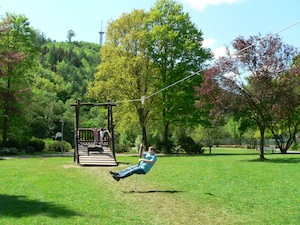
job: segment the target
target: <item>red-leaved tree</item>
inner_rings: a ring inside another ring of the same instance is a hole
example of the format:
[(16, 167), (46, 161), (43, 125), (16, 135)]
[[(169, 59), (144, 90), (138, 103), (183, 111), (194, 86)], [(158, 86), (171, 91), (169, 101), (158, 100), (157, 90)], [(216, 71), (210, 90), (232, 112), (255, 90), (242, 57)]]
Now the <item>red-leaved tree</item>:
[[(265, 38), (259, 36), (250, 36), (248, 40), (241, 36), (237, 38), (232, 42), (233, 54), (228, 47), (226, 56), (219, 58), (210, 69), (204, 71), (203, 82), (200, 86), (196, 88), (199, 101), (199, 107), (210, 105), (212, 107), (210, 111), (211, 115), (216, 115), (220, 118), (223, 113), (231, 113), (237, 116), (241, 116), (246, 117), (254, 122), (257, 126), (260, 132), (260, 159), (264, 161), (264, 135), (267, 128), (270, 128), (274, 135), (280, 121), (287, 120), (289, 115), (295, 115), (295, 112), (300, 105), (299, 100), (293, 99), (299, 85), (299, 77), (291, 69), (292, 62), (297, 53), (295, 48), (282, 42), (281, 38), (277, 35), (270, 35)], [(289, 117), (292, 121), (296, 117)]]
[(7, 141), (9, 132), (9, 122), (13, 120), (16, 117), (20, 118), (22, 113), (21, 113), (23, 105), (20, 104), (24, 99), (27, 100), (25, 95), (28, 91), (30, 86), (31, 74), (29, 70), (34, 67), (34, 64), (38, 51), (36, 43), (36, 32), (31, 28), (27, 18), (21, 15), (16, 15), (7, 13), (5, 18), (0, 22), (0, 114), (4, 116), (1, 119), (3, 125), (1, 130), (2, 135), (2, 139), (4, 143)]

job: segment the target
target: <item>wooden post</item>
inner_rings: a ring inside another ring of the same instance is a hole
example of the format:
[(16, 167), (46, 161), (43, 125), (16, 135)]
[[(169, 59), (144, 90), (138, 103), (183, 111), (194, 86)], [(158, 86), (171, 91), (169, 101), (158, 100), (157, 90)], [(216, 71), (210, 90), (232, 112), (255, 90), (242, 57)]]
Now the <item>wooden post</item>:
[(77, 99), (76, 101), (75, 110), (74, 127), (74, 143), (75, 147), (74, 152), (74, 162), (77, 161), (75, 162), (79, 163), (79, 154), (78, 145), (79, 125), (79, 114), (80, 104), (80, 100)]
[(115, 151), (114, 134), (113, 116), (112, 109), (112, 103), (111, 105), (109, 100), (108, 103), (109, 103), (107, 107), (108, 107), (108, 127), (109, 131), (111, 134), (111, 146), (113, 154), (114, 159), (116, 159)]

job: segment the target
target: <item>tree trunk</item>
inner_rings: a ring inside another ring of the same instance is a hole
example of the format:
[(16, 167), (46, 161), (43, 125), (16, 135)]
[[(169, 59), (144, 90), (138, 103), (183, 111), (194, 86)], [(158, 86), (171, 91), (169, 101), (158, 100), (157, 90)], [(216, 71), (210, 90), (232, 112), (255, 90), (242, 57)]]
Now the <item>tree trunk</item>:
[(164, 124), (164, 130), (163, 141), (166, 152), (167, 153), (171, 153), (171, 149), (169, 149), (169, 145), (168, 141), (169, 142), (168, 138), (169, 128), (169, 124), (170, 123), (166, 122)]
[(6, 108), (4, 111), (3, 117), (4, 116), (3, 124), (3, 128), (2, 139), (4, 143), (7, 141), (8, 125), (8, 111)]
[(147, 134), (145, 125), (146, 124), (142, 125), (142, 129), (143, 141), (143, 147), (144, 151), (146, 151), (148, 147), (147, 136)]
[[(163, 138), (163, 142), (165, 153), (171, 153), (171, 149), (169, 149), (169, 145), (168, 141), (169, 142), (168, 138), (169, 128), (169, 123), (166, 117), (167, 117), (167, 110), (164, 106), (163, 110), (163, 114), (162, 112), (163, 116), (164, 129)], [(165, 104), (166, 100), (166, 96), (167, 95), (163, 94), (163, 101)], [(163, 105), (165, 105), (164, 103)]]
[[(8, 132), (9, 120), (8, 121), (9, 111), (8, 109), (9, 105), (9, 101), (7, 96), (6, 95), (4, 102), (4, 106), (5, 108), (3, 116), (4, 116), (3, 125), (3, 132), (2, 139), (4, 143), (7, 141), (8, 136)], [(7, 90), (9, 91), (11, 87), (10, 79), (8, 79), (7, 84)]]
[(145, 121), (145, 116), (144, 107), (143, 105), (140, 111), (139, 109), (140, 113), (139, 114), (140, 118), (140, 122), (142, 130), (142, 143), (143, 151), (146, 151), (148, 147), (147, 139), (147, 135)]
[(264, 153), (264, 139), (265, 141), (264, 137), (265, 127), (260, 127), (260, 160), (263, 160), (261, 161), (265, 160)]

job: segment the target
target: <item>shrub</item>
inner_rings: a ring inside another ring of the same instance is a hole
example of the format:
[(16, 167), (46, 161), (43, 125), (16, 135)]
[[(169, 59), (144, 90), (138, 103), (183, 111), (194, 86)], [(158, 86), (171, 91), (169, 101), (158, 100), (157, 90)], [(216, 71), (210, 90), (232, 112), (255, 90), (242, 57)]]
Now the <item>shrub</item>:
[[(56, 140), (49, 141), (49, 138), (46, 142), (46, 146), (45, 151), (52, 152), (61, 152), (62, 148), (61, 150), (62, 145), (61, 147), (61, 141), (54, 141)], [(67, 152), (71, 150), (72, 148), (71, 144), (69, 142), (65, 141), (64, 140), (63, 151), (66, 152)]]
[(167, 143), (166, 143), (163, 141), (158, 140), (155, 142), (155, 146), (157, 150), (156, 151), (157, 153), (162, 152), (168, 154), (173, 153), (174, 144), (172, 140), (168, 139)]
[(3, 147), (1, 148), (0, 149), (0, 155), (16, 155), (18, 153), (18, 149), (14, 147)]
[(28, 149), (29, 153), (33, 153), (31, 148), (28, 147), (32, 147), (34, 152), (40, 152), (44, 150), (45, 146), (45, 141), (41, 139), (34, 137), (32, 137), (29, 141), (26, 150)]
[(34, 147), (30, 146), (29, 146), (25, 149), (25, 153), (28, 154), (32, 154), (36, 151), (33, 150), (35, 150)]
[(294, 142), (291, 147), (292, 150), (298, 150), (299, 145), (298, 144), (297, 142)]
[(116, 153), (122, 153), (130, 151), (131, 147), (127, 145), (117, 144), (116, 143), (115, 149)]
[(184, 137), (179, 138), (178, 143), (185, 152), (189, 154), (201, 154), (205, 151), (202, 149), (202, 145), (195, 142), (192, 138), (188, 136), (184, 136)]
[(2, 143), (3, 148), (4, 147), (11, 148), (18, 148), (16, 149), (20, 148), (20, 145), (18, 141), (14, 139), (10, 139)]
[(138, 150), (140, 145), (141, 144), (143, 139), (142, 135), (138, 135), (135, 140), (135, 146)]

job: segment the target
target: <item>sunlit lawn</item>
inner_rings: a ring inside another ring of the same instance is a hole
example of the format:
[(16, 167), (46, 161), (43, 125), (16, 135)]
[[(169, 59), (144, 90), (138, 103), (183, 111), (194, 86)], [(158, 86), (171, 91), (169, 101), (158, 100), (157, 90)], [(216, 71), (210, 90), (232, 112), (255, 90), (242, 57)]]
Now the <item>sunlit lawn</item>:
[(159, 156), (157, 163), (148, 175), (134, 175), (124, 180), (117, 182), (110, 177), (109, 170), (118, 170), (133, 164), (137, 161), (137, 156), (118, 156), (119, 167), (85, 167), (77, 166), (72, 157), (40, 157), (4, 159), (0, 160), (0, 224), (98, 224), (222, 224), (300, 224), (300, 186), (299, 175), (300, 155), (296, 154), (281, 155), (277, 154), (266, 154), (267, 162), (258, 162), (258, 152), (254, 150), (227, 150), (213, 149), (213, 155), (193, 156), (175, 156), (171, 157)]

